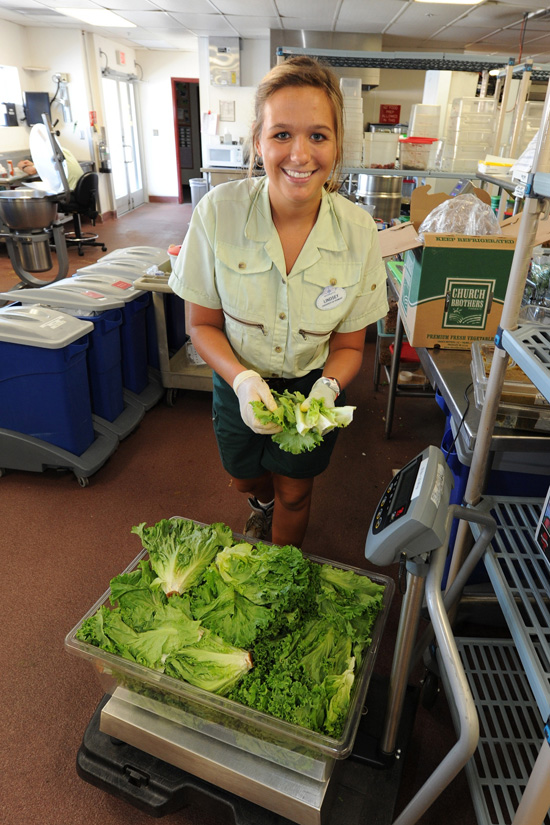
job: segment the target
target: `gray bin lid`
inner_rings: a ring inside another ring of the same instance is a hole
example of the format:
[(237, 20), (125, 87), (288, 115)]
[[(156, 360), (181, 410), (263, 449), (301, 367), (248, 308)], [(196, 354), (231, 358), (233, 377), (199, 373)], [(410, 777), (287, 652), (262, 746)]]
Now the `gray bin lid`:
[(110, 276), (115, 276), (127, 279), (133, 281), (143, 276), (152, 265), (139, 260), (128, 258), (122, 258), (103, 261), (81, 268), (76, 271), (76, 275), (89, 275), (104, 274)]
[(9, 306), (0, 308), (0, 342), (5, 342), (51, 349), (59, 349), (66, 346), (81, 337), (93, 331), (94, 327), (93, 322), (81, 320), (51, 308), (36, 306), (19, 307)]
[(79, 284), (71, 286), (58, 285), (62, 282), (53, 282), (52, 284), (39, 288), (28, 288), (15, 291), (0, 293), (0, 298), (28, 305), (40, 305), (62, 310), (76, 310), (81, 309), (88, 313), (98, 314), (107, 310), (121, 308), (125, 305), (123, 299), (108, 295)]
[(100, 262), (104, 262), (122, 258), (132, 258), (136, 260), (145, 262), (149, 265), (159, 265), (168, 261), (169, 257), (166, 249), (160, 247), (148, 246), (134, 246), (117, 249), (112, 251), (98, 259)]
[(128, 278), (117, 275), (110, 275), (102, 273), (95, 274), (75, 275), (73, 277), (54, 282), (58, 285), (65, 286), (72, 288), (83, 287), (90, 290), (95, 290), (107, 296), (114, 297), (126, 304), (143, 294), (144, 290), (140, 290), (135, 288), (132, 281)]

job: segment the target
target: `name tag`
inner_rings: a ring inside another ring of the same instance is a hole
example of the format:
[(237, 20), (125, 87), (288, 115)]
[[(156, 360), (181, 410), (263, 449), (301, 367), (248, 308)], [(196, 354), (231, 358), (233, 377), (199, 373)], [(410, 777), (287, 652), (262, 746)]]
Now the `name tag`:
[(316, 307), (321, 310), (328, 310), (342, 303), (346, 297), (346, 293), (345, 289), (341, 287), (326, 286), (316, 300)]

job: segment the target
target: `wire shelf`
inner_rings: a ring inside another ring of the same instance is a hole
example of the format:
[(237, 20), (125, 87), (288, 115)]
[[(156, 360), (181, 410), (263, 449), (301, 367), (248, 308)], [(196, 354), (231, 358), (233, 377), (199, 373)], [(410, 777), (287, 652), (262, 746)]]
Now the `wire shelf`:
[(502, 341), (504, 348), (540, 391), (546, 399), (550, 399), (550, 326), (545, 326), (538, 324), (525, 324), (514, 330), (503, 330)]
[[(543, 732), (537, 707), (519, 656), (512, 641), (474, 638), (457, 638), (456, 643), (469, 681), (479, 718), (480, 736), (477, 750), (465, 768), (478, 825), (511, 825), (543, 741)], [(549, 824), (550, 820), (547, 816), (544, 823)]]
[[(544, 723), (550, 715), (550, 568), (533, 539), (543, 503), (542, 499), (519, 499), (511, 497), (486, 497), (476, 509), (490, 512), (497, 522), (497, 532), (483, 558), (494, 590), (502, 609)], [(478, 528), (472, 524), (474, 534), (478, 534)]]

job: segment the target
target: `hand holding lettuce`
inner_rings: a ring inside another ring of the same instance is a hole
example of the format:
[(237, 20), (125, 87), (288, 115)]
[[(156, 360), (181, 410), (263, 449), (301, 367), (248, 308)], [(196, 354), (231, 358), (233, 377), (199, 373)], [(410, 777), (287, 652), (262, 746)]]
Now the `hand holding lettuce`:
[(323, 436), (335, 428), (348, 426), (352, 420), (355, 406), (328, 406), (323, 399), (310, 398), (306, 409), (306, 397), (298, 391), (292, 393), (286, 390), (282, 393), (271, 391), (278, 406), (272, 412), (262, 402), (256, 401), (252, 402), (255, 417), (263, 424), (274, 423), (282, 426), (282, 431), (272, 435), (272, 440), (279, 445), (282, 450), (296, 454), (314, 449), (323, 440)]

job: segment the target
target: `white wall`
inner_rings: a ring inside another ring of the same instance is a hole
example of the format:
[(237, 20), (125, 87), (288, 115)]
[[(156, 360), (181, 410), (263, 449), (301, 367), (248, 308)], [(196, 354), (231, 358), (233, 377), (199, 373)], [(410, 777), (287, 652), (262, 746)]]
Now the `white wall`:
[(145, 51), (136, 52), (136, 59), (143, 72), (143, 80), (137, 85), (140, 104), (142, 145), (145, 164), (148, 195), (178, 198), (177, 160), (174, 127), (174, 119), (171, 78), (199, 79), (198, 52)]
[(408, 123), (412, 105), (421, 103), (424, 85), (425, 72), (416, 70), (405, 71), (386, 69), (380, 69), (380, 84), (375, 88), (363, 93), (363, 108), (365, 123), (379, 123), (380, 111), (380, 104), (387, 104), (400, 105), (400, 123)]
[(248, 138), (252, 126), (255, 89), (270, 68), (269, 40), (241, 40), (240, 67), (241, 85), (233, 87), (211, 86), (208, 53), (208, 38), (199, 38), (198, 48), (200, 67), (200, 94), (202, 113), (210, 112), (215, 115), (220, 114), (220, 101), (235, 102), (235, 122), (218, 122), (217, 136), (203, 135), (203, 147), (219, 143), (226, 131), (231, 134), (233, 141)]

